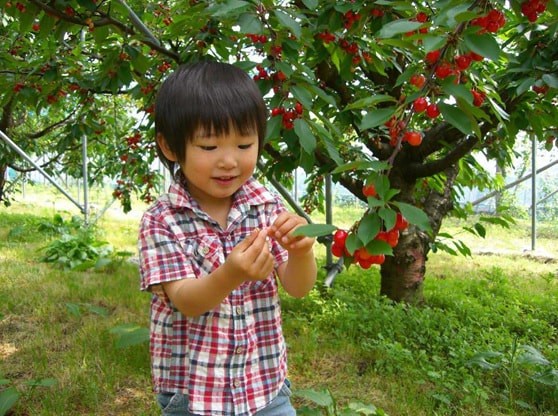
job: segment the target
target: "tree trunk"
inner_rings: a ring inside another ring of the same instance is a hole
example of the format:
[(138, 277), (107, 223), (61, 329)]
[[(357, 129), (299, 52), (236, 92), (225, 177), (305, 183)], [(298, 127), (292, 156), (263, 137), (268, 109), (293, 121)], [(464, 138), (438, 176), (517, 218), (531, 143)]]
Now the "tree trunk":
[(428, 237), (415, 227), (409, 227), (409, 229), (402, 233), (399, 240), (399, 244), (395, 247), (393, 256), (387, 256), (385, 261), (381, 268), (381, 287), (380, 294), (386, 296), (393, 301), (415, 304), (420, 303), (424, 300), (422, 290), (426, 266), (426, 252), (425, 241), (427, 244)]
[[(2, 109), (2, 116), (0, 119), (0, 130), (7, 134), (9, 133), (9, 130), (13, 123), (13, 105), (14, 101), (13, 96), (4, 106)], [(6, 201), (6, 198), (4, 192), (6, 184), (6, 176), (9, 160), (0, 154), (0, 202)]]
[[(422, 201), (422, 208), (429, 218), (432, 231), (432, 236), (411, 225), (407, 230), (401, 233), (398, 245), (393, 249), (393, 256), (387, 256), (385, 261), (381, 268), (381, 294), (397, 302), (404, 302), (412, 304), (417, 304), (423, 302), (423, 284), (425, 275), (427, 256), (430, 250), (430, 245), (436, 237), (440, 229), (444, 217), (453, 207), (453, 200), (451, 190), (458, 172), (457, 166), (452, 166), (445, 171), (445, 184), (443, 192), (430, 191)], [(403, 174), (398, 174), (398, 170), (394, 169), (390, 178), (392, 185), (402, 190), (397, 199), (407, 203), (414, 203), (414, 193), (416, 180), (410, 182), (404, 178)]]

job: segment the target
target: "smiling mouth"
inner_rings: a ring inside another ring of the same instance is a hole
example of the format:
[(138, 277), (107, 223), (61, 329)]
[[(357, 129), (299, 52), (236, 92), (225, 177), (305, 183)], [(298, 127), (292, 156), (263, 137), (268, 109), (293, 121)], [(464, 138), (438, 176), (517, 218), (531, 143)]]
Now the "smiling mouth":
[(229, 182), (235, 179), (237, 177), (235, 176), (225, 176), (221, 177), (214, 177), (215, 180), (222, 182)]

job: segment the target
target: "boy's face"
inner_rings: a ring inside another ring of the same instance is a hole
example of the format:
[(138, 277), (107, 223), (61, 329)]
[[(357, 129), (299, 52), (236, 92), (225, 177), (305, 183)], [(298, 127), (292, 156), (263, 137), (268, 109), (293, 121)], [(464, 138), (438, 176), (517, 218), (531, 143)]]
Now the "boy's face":
[(222, 204), (229, 206), (232, 196), (253, 174), (258, 158), (258, 136), (256, 131), (247, 135), (243, 135), (231, 129), (228, 134), (219, 136), (203, 131), (198, 131), (194, 138), (186, 144), (186, 156), (184, 162), (179, 163), (186, 178), (189, 192), (201, 205), (214, 208)]

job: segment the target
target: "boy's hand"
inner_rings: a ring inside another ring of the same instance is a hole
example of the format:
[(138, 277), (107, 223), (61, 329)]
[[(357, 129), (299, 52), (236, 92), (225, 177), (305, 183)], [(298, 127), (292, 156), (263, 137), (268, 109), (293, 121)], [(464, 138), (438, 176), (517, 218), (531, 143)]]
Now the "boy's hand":
[(274, 256), (270, 253), (267, 241), (267, 230), (257, 230), (252, 232), (249, 236), (238, 244), (231, 252), (223, 265), (228, 269), (227, 273), (234, 279), (238, 279), (239, 283), (243, 281), (252, 281), (263, 280), (268, 277), (274, 268)]
[(269, 235), (275, 239), (278, 243), (292, 255), (302, 255), (307, 253), (312, 249), (315, 239), (303, 236), (293, 236), (292, 233), (298, 227), (307, 224), (307, 221), (303, 218), (291, 212), (282, 212), (277, 218), (271, 226), (269, 230)]

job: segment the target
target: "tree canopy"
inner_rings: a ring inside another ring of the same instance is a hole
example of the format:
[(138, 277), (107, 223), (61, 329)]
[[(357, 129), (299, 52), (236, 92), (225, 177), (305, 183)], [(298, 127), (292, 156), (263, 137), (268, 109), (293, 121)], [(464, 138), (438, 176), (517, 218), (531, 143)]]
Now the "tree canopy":
[[(160, 179), (152, 164), (156, 157), (153, 138), (153, 101), (161, 81), (177, 65), (203, 59), (216, 59), (234, 63), (249, 72), (257, 82), (271, 109), (262, 163), (267, 173), (288, 184), (294, 169), (301, 166), (309, 176), (305, 207), (309, 211), (321, 205), (323, 179), (326, 174), (368, 204), (362, 219), (347, 231), (339, 254), (366, 267), (382, 262), (382, 292), (395, 300), (419, 300), (427, 253), (435, 246), (442, 219), (450, 213), (466, 215), (466, 209), (455, 204), (464, 186), (490, 187), (492, 178), (473, 156), (478, 151), (503, 166), (512, 163), (515, 142), (533, 136), (549, 149), (557, 145), (558, 35), (557, 0), (493, 1), (466, 1), (444, 0), (413, 2), (383, 0), (334, 2), (318, 0), (272, 1), (231, 0), (215, 1), (36, 0), (0, 1), (0, 63), (0, 128), (28, 152), (41, 158), (45, 169), (79, 176), (81, 169), (80, 143), (84, 136), (88, 137), (92, 182), (108, 177), (118, 181), (114, 194), (128, 211), (134, 192), (147, 202), (153, 200)], [(8, 167), (21, 172), (31, 169), (0, 141), (0, 178)], [(9, 201), (9, 186), (0, 179), (1, 199)], [(331, 234), (331, 228), (314, 228), (307, 232)], [(401, 227), (401, 216), (412, 224)], [(397, 235), (386, 236), (398, 224)]]

